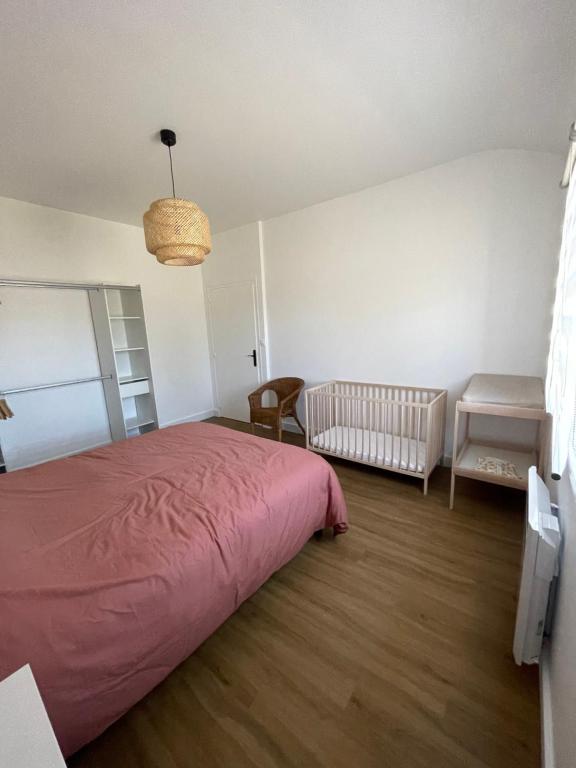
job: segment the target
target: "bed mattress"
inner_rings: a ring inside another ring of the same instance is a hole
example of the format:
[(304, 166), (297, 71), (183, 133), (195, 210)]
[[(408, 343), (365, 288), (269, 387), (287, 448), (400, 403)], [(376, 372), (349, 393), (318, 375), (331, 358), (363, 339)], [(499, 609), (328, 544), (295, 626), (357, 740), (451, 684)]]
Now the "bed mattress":
[(279, 568), (292, 559), (316, 530), (332, 526), (337, 534), (347, 530), (347, 513), (340, 485), (331, 467), (321, 457), (304, 450), (213, 425), (198, 423), (169, 428), (79, 455), (0, 476), (0, 679), (29, 662), (31, 666), (64, 755), (69, 755), (95, 737), (163, 679), (192, 652)]
[(424, 471), (426, 459), (426, 442), (405, 437), (401, 438), (388, 433), (369, 431), (364, 429), (336, 426), (318, 434), (312, 441), (312, 446), (341, 457), (381, 464), (393, 468), (420, 473)]

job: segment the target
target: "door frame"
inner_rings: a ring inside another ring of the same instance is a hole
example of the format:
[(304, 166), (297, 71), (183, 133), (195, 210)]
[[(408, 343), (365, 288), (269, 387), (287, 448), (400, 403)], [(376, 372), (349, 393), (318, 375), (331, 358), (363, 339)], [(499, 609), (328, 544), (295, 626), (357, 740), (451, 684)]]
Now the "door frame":
[(248, 285), (251, 289), (253, 304), (254, 322), (258, 352), (257, 379), (259, 386), (267, 380), (268, 374), (268, 363), (266, 351), (266, 343), (264, 337), (264, 322), (261, 316), (261, 310), (258, 287), (255, 280), (250, 279), (216, 284), (205, 287), (204, 293), (205, 297), (210, 365), (213, 391), (214, 407), (217, 416), (221, 415), (217, 377), (216, 374), (212, 311), (210, 301), (211, 292), (221, 289)]

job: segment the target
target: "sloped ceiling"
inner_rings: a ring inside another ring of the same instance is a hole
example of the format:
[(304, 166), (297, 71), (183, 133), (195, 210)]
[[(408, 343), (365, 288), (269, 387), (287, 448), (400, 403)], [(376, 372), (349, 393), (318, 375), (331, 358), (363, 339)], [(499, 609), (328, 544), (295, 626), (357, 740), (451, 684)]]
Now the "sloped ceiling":
[(3, 0), (0, 24), (0, 195), (137, 225), (151, 200), (170, 195), (167, 152), (156, 138), (160, 127), (176, 128), (179, 137), (174, 153), (177, 195), (196, 200), (209, 214), (215, 231), (296, 209), (479, 151), (497, 148), (519, 148), (565, 153), (569, 124), (576, 114), (576, 3), (572, 0), (241, 0), (97, 0)]

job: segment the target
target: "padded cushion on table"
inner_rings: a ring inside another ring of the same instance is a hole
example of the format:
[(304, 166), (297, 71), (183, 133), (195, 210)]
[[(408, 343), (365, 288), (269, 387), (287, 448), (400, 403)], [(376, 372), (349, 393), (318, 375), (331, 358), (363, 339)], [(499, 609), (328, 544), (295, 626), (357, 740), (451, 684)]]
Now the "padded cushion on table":
[(544, 409), (545, 405), (543, 379), (536, 377), (489, 374), (474, 374), (471, 378), (467, 388), (462, 397), (463, 401), (468, 402), (494, 404), (540, 409)]

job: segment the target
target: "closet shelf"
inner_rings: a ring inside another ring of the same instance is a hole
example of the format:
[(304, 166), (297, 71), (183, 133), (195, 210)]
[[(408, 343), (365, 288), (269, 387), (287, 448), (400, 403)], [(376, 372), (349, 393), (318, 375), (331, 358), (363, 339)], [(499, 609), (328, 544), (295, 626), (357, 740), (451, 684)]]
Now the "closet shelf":
[(138, 351), (143, 350), (146, 348), (141, 346), (139, 347), (129, 347), (115, 348), (114, 350), (116, 353), (123, 352)]
[(127, 431), (155, 424), (155, 420), (150, 418), (146, 419), (137, 417), (126, 418), (125, 423), (126, 429)]
[(125, 377), (119, 377), (118, 382), (120, 385), (139, 382), (146, 381), (150, 380), (148, 376), (129, 376)]
[(109, 316), (110, 321), (111, 320), (123, 320), (121, 321), (128, 320), (140, 320), (143, 318), (140, 316)]

